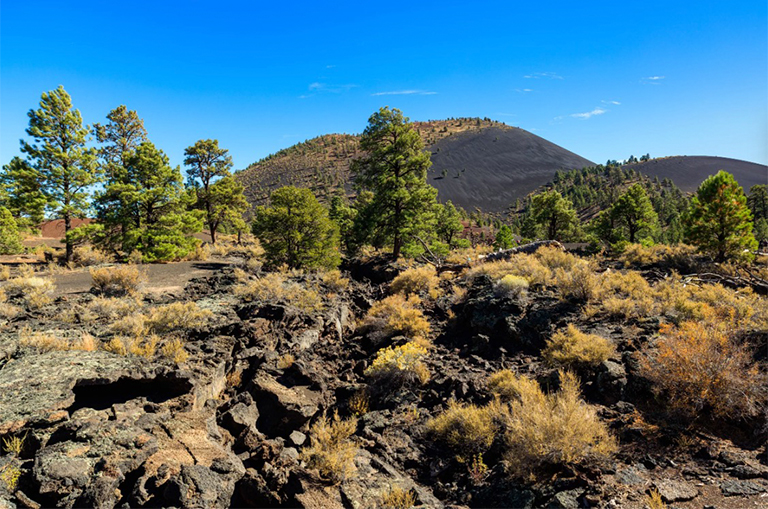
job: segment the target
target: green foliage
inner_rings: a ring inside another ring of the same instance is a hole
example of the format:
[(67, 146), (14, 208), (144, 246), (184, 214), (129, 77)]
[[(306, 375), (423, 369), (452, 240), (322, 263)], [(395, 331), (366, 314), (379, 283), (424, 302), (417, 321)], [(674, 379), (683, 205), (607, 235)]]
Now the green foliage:
[(461, 222), (461, 214), (449, 199), (444, 205), (436, 204), (436, 217), (435, 232), (439, 241), (447, 245), (449, 249), (469, 247), (469, 242), (465, 239), (458, 237), (464, 228)]
[(513, 232), (509, 226), (504, 223), (499, 229), (496, 235), (494, 243), (494, 248), (501, 249), (510, 249), (515, 245)]
[(761, 184), (759, 185), (755, 185), (751, 187), (747, 201), (749, 207), (756, 222), (758, 219), (768, 219), (768, 185)]
[(45, 208), (48, 201), (41, 189), (40, 180), (40, 175), (35, 168), (31, 167), (28, 162), (18, 157), (14, 157), (9, 164), (3, 166), (0, 176), (0, 194), (5, 195), (5, 200), (0, 200), (0, 204), (7, 207), (16, 220), (17, 225), (32, 227), (41, 223), (44, 219)]
[[(215, 245), (217, 231), (223, 220), (234, 221), (239, 225), (237, 217), (247, 210), (248, 205), (243, 194), (243, 186), (230, 177), (232, 162), (227, 150), (219, 147), (218, 140), (198, 140), (193, 146), (186, 147), (184, 164), (189, 167), (187, 171), (189, 179), (196, 191), (198, 206), (204, 210), (212, 241)], [(217, 182), (213, 182), (218, 178), (222, 178)], [(220, 184), (221, 180), (225, 180), (224, 184)], [(218, 188), (214, 189), (215, 185), (219, 184)]]
[(747, 201), (743, 191), (732, 175), (721, 170), (716, 175), (708, 177), (701, 185), (692, 200), (684, 219), (686, 236), (690, 242), (711, 255), (720, 262), (733, 258), (749, 257), (758, 246), (753, 233), (752, 215), (747, 205)]
[(23, 251), (23, 247), (21, 242), (22, 238), (18, 230), (16, 222), (8, 209), (0, 206), (0, 254), (16, 254)]
[[(53, 209), (56, 216), (64, 219), (66, 234), (71, 228), (71, 218), (85, 216), (88, 209), (89, 188), (100, 180), (100, 174), (97, 162), (95, 149), (85, 147), (90, 127), (83, 125), (80, 112), (72, 108), (71, 98), (61, 85), (56, 90), (42, 94), (39, 110), (29, 110), (29, 126), (26, 131), (33, 140), (33, 144), (22, 140), (22, 151), (28, 155), (31, 161), (31, 165), (37, 172), (42, 192)], [(72, 243), (66, 243), (66, 259), (70, 261), (73, 251)]]
[(631, 243), (635, 243), (652, 232), (658, 223), (658, 216), (643, 186), (638, 183), (633, 185), (623, 194), (619, 198), (610, 210), (610, 214), (613, 219), (613, 226), (622, 229), (626, 234), (627, 240)]
[(434, 221), (434, 207), (438, 191), (426, 183), (426, 175), (431, 162), (418, 133), (400, 110), (383, 107), (369, 118), (369, 123), (361, 137), (360, 146), (368, 154), (352, 162), (351, 169), (358, 186), (373, 193), (372, 199), (365, 206), (371, 210), (359, 214), (361, 224), (365, 224), (368, 238), (392, 246), (394, 259), (398, 258), (407, 243), (413, 244), (420, 230), (424, 230), (427, 222)]
[(242, 233), (248, 228), (242, 215), (250, 206), (244, 195), (244, 186), (232, 176), (226, 176), (211, 184), (207, 194), (210, 204), (209, 227), (213, 226), (211, 233), (214, 241), (214, 231), (219, 232), (223, 227), (224, 231)]
[(270, 207), (259, 206), (256, 211), (256, 219), (253, 225), (253, 232), (261, 241), (269, 263), (276, 266), (284, 263), (293, 268), (336, 268), (341, 261), (338, 252), (339, 236), (337, 226), (329, 219), (327, 210), (321, 205), (310, 190), (287, 186), (273, 192), (270, 201)]
[(551, 190), (535, 195), (531, 201), (531, 213), (533, 220), (544, 233), (547, 239), (554, 240), (561, 240), (571, 232), (578, 224), (578, 218), (571, 202), (565, 198), (556, 190)]
[(347, 203), (346, 197), (341, 193), (333, 196), (330, 203), (329, 210), (329, 218), (335, 222), (340, 232), (340, 238), (347, 252), (353, 252), (355, 248), (354, 235), (354, 224), (357, 213), (357, 209), (350, 207)]

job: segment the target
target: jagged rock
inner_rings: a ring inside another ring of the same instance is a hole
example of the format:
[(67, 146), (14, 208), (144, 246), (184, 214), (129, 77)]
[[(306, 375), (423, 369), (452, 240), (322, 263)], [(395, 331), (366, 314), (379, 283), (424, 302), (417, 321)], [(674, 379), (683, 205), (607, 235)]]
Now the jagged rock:
[(271, 436), (288, 436), (290, 432), (303, 426), (314, 416), (318, 413), (323, 397), (320, 392), (314, 391), (305, 386), (286, 387), (269, 375), (263, 372), (258, 374), (253, 383), (253, 395), (258, 407), (260, 416), (256, 426), (259, 430)]
[(721, 483), (720, 486), (723, 495), (727, 497), (736, 496), (749, 496), (759, 494), (768, 491), (767, 487), (754, 481), (744, 480), (726, 480)]
[(572, 490), (569, 490), (556, 493), (552, 498), (546, 507), (549, 509), (579, 509), (581, 506), (578, 499), (583, 495), (584, 491), (583, 489), (576, 489)]
[(305, 434), (298, 431), (293, 431), (289, 436), (289, 438), (294, 445), (298, 446), (302, 446), (306, 441), (307, 437)]
[(256, 422), (259, 417), (258, 407), (251, 401), (250, 405), (240, 401), (235, 404), (220, 416), (219, 421), (222, 426), (231, 432), (234, 436), (238, 436), (247, 428), (251, 426), (255, 426)]
[(750, 479), (759, 478), (763, 477), (768, 478), (768, 469), (762, 468), (759, 469), (748, 465), (737, 465), (730, 470), (731, 475), (740, 479)]
[(624, 391), (628, 383), (626, 370), (623, 364), (610, 360), (606, 360), (599, 365), (597, 369), (597, 388), (605, 395), (615, 400), (620, 399), (624, 396)]
[(685, 481), (673, 480), (662, 480), (654, 483), (655, 487), (665, 502), (673, 502), (690, 500), (696, 497), (699, 493), (698, 489)]

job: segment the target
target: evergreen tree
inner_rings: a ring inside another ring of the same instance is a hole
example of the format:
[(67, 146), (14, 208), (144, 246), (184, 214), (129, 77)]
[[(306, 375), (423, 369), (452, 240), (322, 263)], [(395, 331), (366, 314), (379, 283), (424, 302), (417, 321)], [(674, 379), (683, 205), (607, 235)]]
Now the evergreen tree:
[[(65, 235), (72, 229), (71, 222), (73, 218), (85, 216), (88, 209), (89, 188), (100, 180), (100, 174), (96, 159), (96, 150), (86, 147), (89, 126), (84, 126), (79, 111), (72, 108), (71, 98), (61, 85), (56, 90), (42, 94), (39, 110), (29, 110), (29, 126), (25, 132), (34, 140), (31, 144), (21, 140), (22, 151), (30, 157), (32, 167), (38, 172), (41, 189), (49, 204), (54, 210), (54, 215), (64, 219)], [(72, 260), (73, 244), (66, 239), (66, 261)]]
[(444, 205), (436, 204), (436, 219), (435, 230), (438, 240), (444, 243), (451, 249), (459, 247), (467, 247), (468, 243), (466, 240), (459, 237), (464, 229), (461, 219), (461, 214), (449, 199)]
[(768, 219), (761, 217), (755, 221), (754, 228), (754, 235), (756, 239), (761, 245), (768, 241)]
[(768, 185), (760, 184), (751, 187), (747, 202), (755, 221), (761, 219), (768, 219)]
[(37, 225), (44, 221), (45, 208), (48, 201), (41, 188), (39, 172), (24, 160), (18, 157), (14, 157), (9, 164), (3, 166), (0, 176), (0, 188), (5, 198), (2, 203), (10, 211), (18, 226), (32, 227)]
[(570, 200), (566, 199), (557, 190), (550, 190), (536, 195), (532, 198), (531, 205), (533, 221), (545, 232), (547, 239), (552, 240), (560, 240), (578, 225), (578, 218)]
[(615, 220), (615, 225), (625, 230), (627, 239), (632, 243), (639, 241), (641, 236), (645, 236), (651, 233), (657, 225), (658, 217), (649, 198), (648, 197), (644, 188), (641, 184), (638, 183), (633, 185), (622, 195), (618, 199), (611, 209), (611, 215)]
[(337, 226), (339, 230), (341, 241), (344, 246), (345, 250), (349, 253), (353, 252), (355, 248), (353, 228), (355, 219), (357, 215), (357, 210), (347, 204), (346, 198), (342, 193), (338, 193), (331, 198), (329, 209), (329, 217)]
[(292, 268), (336, 268), (340, 262), (338, 229), (328, 216), (328, 212), (309, 189), (287, 186), (276, 190), (271, 194), (269, 207), (259, 206), (256, 211), (256, 218), (253, 224), (253, 232), (262, 243), (269, 263), (274, 266), (285, 264)]
[(150, 142), (142, 142), (126, 159), (126, 183), (115, 183), (110, 185), (109, 191), (125, 210), (132, 210), (130, 217), (130, 227), (125, 233), (123, 248), (127, 254), (135, 250), (143, 254), (144, 260), (149, 262), (174, 260), (185, 257), (195, 249), (200, 241), (190, 236), (203, 228), (200, 213), (188, 211), (191, 200), (183, 185), (183, 180), (179, 167), (173, 168), (169, 165), (168, 157)]
[(247, 228), (242, 215), (251, 207), (244, 195), (244, 186), (232, 176), (226, 176), (209, 185), (208, 195), (210, 205), (208, 223), (212, 233), (212, 242), (214, 231), (218, 232), (222, 227), (226, 230), (241, 233)]
[(495, 238), (494, 247), (498, 249), (509, 249), (513, 247), (515, 243), (513, 233), (510, 227), (506, 224), (502, 224), (497, 233)]
[(11, 213), (7, 208), (0, 206), (0, 255), (16, 254), (23, 252), (22, 237), (18, 230), (16, 222)]
[(712, 254), (717, 262), (722, 262), (729, 258), (744, 257), (744, 250), (753, 251), (758, 247), (754, 236), (752, 218), (743, 190), (731, 174), (721, 170), (716, 175), (708, 177), (701, 185), (692, 200), (684, 219), (686, 238), (703, 251)]
[(368, 219), (372, 219), (370, 236), (384, 239), (393, 249), (392, 258), (397, 259), (406, 243), (415, 242), (414, 233), (420, 230), (432, 214), (438, 191), (426, 183), (427, 171), (432, 164), (418, 133), (398, 109), (384, 107), (370, 117), (368, 125), (361, 136), (360, 145), (367, 155), (353, 161), (351, 168), (356, 183), (360, 188), (372, 191), (373, 195), (370, 205), (376, 214), (363, 214)]
[(227, 150), (219, 147), (218, 140), (198, 140), (193, 146), (186, 148), (184, 164), (189, 167), (187, 173), (190, 181), (195, 182), (199, 181), (201, 186), (196, 188), (198, 204), (206, 213), (206, 221), (210, 231), (212, 244), (216, 242), (216, 232), (218, 225), (214, 217), (214, 209), (222, 207), (214, 202), (216, 197), (211, 193), (211, 187), (215, 179), (229, 176), (232, 162)]

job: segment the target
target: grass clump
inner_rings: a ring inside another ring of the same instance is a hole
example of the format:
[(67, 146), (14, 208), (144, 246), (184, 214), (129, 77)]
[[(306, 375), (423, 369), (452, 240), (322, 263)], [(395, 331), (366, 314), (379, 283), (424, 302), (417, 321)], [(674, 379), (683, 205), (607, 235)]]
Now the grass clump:
[(451, 401), (445, 411), (427, 422), (427, 429), (434, 439), (446, 445), (455, 455), (460, 462), (465, 462), (476, 456), (485, 452), (490, 448), (499, 430), (498, 421), (501, 405), (497, 403), (482, 407), (476, 405)]
[(375, 338), (392, 337), (396, 335), (403, 335), (415, 340), (426, 340), (430, 331), (430, 326), (419, 307), (421, 301), (417, 296), (413, 295), (407, 298), (400, 294), (395, 294), (375, 303), (368, 311), (364, 320), (364, 328), (368, 330), (370, 335)]
[(535, 381), (514, 375), (510, 372), (495, 377), (497, 392), (511, 397), (505, 423), (506, 458), (513, 476), (523, 476), (548, 465), (565, 465), (606, 458), (616, 450), (616, 443), (606, 427), (597, 416), (596, 410), (581, 399), (578, 379), (570, 372), (560, 371), (560, 390), (546, 395)]
[(497, 294), (514, 299), (524, 297), (527, 293), (529, 286), (529, 282), (523, 277), (508, 274), (499, 280), (495, 288)]
[(611, 341), (598, 335), (584, 333), (572, 324), (568, 324), (567, 329), (556, 332), (547, 342), (541, 355), (551, 364), (569, 366), (588, 365), (593, 366), (601, 363), (615, 354), (615, 347)]
[(58, 350), (61, 351), (70, 349), (70, 345), (68, 341), (49, 332), (37, 332), (33, 331), (28, 326), (21, 329), (18, 334), (20, 345), (35, 348), (42, 352), (46, 352)]
[(380, 507), (388, 509), (409, 509), (415, 506), (416, 502), (416, 498), (412, 490), (408, 490), (398, 487), (392, 487), (388, 493), (382, 498)]
[(108, 296), (115, 296), (136, 295), (140, 293), (140, 289), (144, 278), (136, 265), (122, 265), (120, 266), (114, 266), (98, 268), (91, 268), (90, 273), (93, 280), (93, 286), (100, 294)]
[(21, 470), (17, 467), (10, 463), (5, 464), (0, 471), (0, 479), (5, 485), (8, 492), (14, 492), (18, 483), (18, 481), (21, 475)]
[(335, 269), (333, 270), (328, 270), (321, 275), (321, 280), (323, 284), (336, 293), (346, 290), (349, 286), (349, 279), (343, 277), (340, 270)]
[(734, 326), (722, 321), (685, 321), (678, 326), (663, 324), (659, 336), (654, 345), (649, 345), (642, 351), (640, 363), (641, 374), (653, 382), (656, 391), (664, 397), (671, 409), (693, 416), (708, 412), (718, 417), (737, 419), (758, 416), (764, 411), (768, 402), (768, 375), (764, 366), (754, 361), (751, 350), (733, 335)]
[(390, 390), (417, 383), (424, 384), (429, 380), (430, 373), (423, 361), (427, 354), (427, 349), (422, 345), (412, 342), (397, 346), (393, 346), (380, 350), (371, 365), (365, 370), (365, 374), (370, 377), (373, 384)]
[(114, 261), (113, 256), (91, 246), (86, 245), (75, 248), (73, 255), (73, 258), (76, 266), (82, 267), (106, 264)]
[(6, 454), (10, 454), (16, 456), (16, 457), (20, 456), (22, 450), (26, 439), (26, 435), (22, 436), (15, 436), (8, 438), (3, 438), (3, 450)]
[(160, 334), (182, 329), (199, 329), (203, 327), (207, 321), (213, 317), (213, 313), (210, 310), (200, 309), (196, 302), (173, 302), (173, 303), (162, 305), (151, 309), (146, 320), (146, 324), (151, 331)]
[(96, 297), (87, 306), (88, 311), (99, 317), (113, 320), (121, 318), (137, 312), (141, 308), (141, 303), (137, 300), (133, 298), (103, 297)]
[(182, 364), (187, 360), (189, 356), (184, 347), (184, 343), (178, 338), (172, 338), (164, 344), (161, 350), (162, 356), (177, 365)]
[(50, 304), (53, 300), (52, 295), (55, 289), (55, 285), (51, 280), (31, 275), (31, 269), (29, 269), (26, 275), (11, 279), (7, 282), (3, 288), (8, 297), (17, 298), (21, 299), (29, 309), (33, 310), (41, 308)]
[(393, 280), (390, 288), (392, 293), (397, 294), (402, 294), (407, 296), (413, 294), (426, 297), (435, 298), (438, 296), (438, 290), (440, 281), (433, 266), (429, 265), (425, 266), (410, 268), (402, 272)]
[(332, 481), (338, 483), (352, 476), (355, 472), (354, 459), (356, 448), (351, 438), (355, 433), (357, 426), (356, 418), (348, 419), (341, 419), (336, 412), (332, 420), (324, 416), (311, 426), (309, 434), (311, 444), (302, 450), (301, 456), (310, 468), (316, 468), (323, 477)]
[(235, 287), (234, 293), (245, 301), (266, 302), (276, 302), (281, 301), (291, 305), (308, 314), (321, 312), (324, 308), (323, 298), (316, 290), (303, 288), (299, 283), (288, 282), (285, 275), (278, 273), (270, 273), (260, 278)]
[(599, 295), (600, 287), (600, 280), (590, 266), (584, 262), (568, 269), (562, 268), (557, 268), (554, 272), (554, 284), (562, 300), (573, 299), (579, 301), (586, 302), (595, 298)]

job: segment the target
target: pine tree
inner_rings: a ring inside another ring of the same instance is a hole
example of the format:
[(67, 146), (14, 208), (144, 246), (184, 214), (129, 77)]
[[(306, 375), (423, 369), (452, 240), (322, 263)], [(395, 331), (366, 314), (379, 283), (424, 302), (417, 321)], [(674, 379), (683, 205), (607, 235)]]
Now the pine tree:
[(374, 220), (369, 236), (383, 238), (393, 249), (392, 255), (395, 260), (399, 257), (405, 244), (415, 242), (414, 233), (421, 229), (433, 212), (437, 191), (426, 182), (427, 171), (431, 165), (429, 154), (425, 152), (423, 142), (413, 126), (400, 110), (384, 107), (370, 117), (368, 125), (360, 138), (360, 146), (368, 154), (352, 162), (351, 169), (356, 183), (360, 188), (372, 191), (373, 195), (370, 205), (376, 214), (358, 214)]
[(717, 262), (722, 262), (731, 258), (750, 258), (745, 252), (754, 251), (757, 247), (757, 242), (754, 237), (752, 218), (743, 190), (731, 174), (721, 170), (716, 175), (708, 177), (701, 185), (692, 200), (684, 218), (686, 238), (703, 251), (712, 254)]
[(464, 229), (461, 219), (461, 214), (449, 199), (444, 205), (436, 204), (436, 214), (435, 232), (439, 241), (445, 243), (449, 249), (460, 247), (466, 247), (468, 244), (465, 239), (458, 237)]
[(506, 224), (502, 224), (497, 233), (495, 239), (494, 244), (494, 248), (501, 249), (509, 249), (513, 247), (515, 243), (513, 233), (510, 227)]
[(244, 186), (232, 176), (225, 176), (210, 185), (208, 193), (210, 208), (208, 223), (212, 233), (212, 242), (214, 231), (218, 232), (221, 228), (241, 234), (247, 228), (242, 215), (251, 207), (244, 195)]
[[(94, 149), (86, 147), (87, 137), (90, 130), (88, 126), (84, 126), (80, 112), (72, 108), (71, 98), (61, 85), (56, 90), (42, 94), (39, 110), (29, 110), (29, 126), (25, 132), (34, 140), (31, 144), (21, 140), (22, 151), (30, 157), (32, 167), (38, 172), (41, 189), (57, 217), (63, 217), (66, 235), (72, 228), (71, 222), (73, 218), (85, 216), (89, 206), (88, 202), (90, 187), (99, 182), (100, 174)], [(66, 239), (66, 261), (72, 260), (73, 244)]]
[(256, 218), (253, 225), (253, 232), (262, 243), (269, 263), (275, 267), (284, 263), (293, 268), (335, 268), (340, 264), (338, 228), (329, 218), (327, 210), (320, 204), (312, 192), (308, 189), (287, 186), (276, 190), (271, 194), (269, 207), (259, 206), (256, 211)]
[(751, 186), (749, 195), (747, 199), (748, 205), (752, 213), (754, 220), (756, 221), (760, 219), (768, 219), (768, 186), (764, 184)]
[(5, 197), (4, 204), (15, 219), (18, 226), (31, 227), (38, 225), (44, 220), (45, 208), (48, 201), (41, 188), (39, 172), (24, 160), (18, 157), (14, 157), (9, 164), (3, 166), (0, 176), (0, 186)]
[(11, 213), (7, 208), (0, 206), (0, 255), (16, 254), (23, 252), (22, 237), (18, 230), (16, 222)]
[(574, 228), (578, 225), (578, 218), (570, 200), (566, 199), (557, 190), (551, 190), (536, 195), (532, 198), (531, 205), (533, 219), (540, 228), (542, 228), (549, 240), (560, 240)]
[(627, 239), (632, 243), (639, 241), (641, 236), (645, 236), (651, 233), (658, 223), (658, 217), (648, 196), (642, 184), (636, 183), (629, 188), (616, 202), (611, 209), (611, 215), (615, 221), (615, 225), (625, 230)]
[(347, 200), (343, 193), (338, 193), (331, 198), (329, 209), (329, 217), (337, 226), (339, 230), (341, 242), (348, 253), (352, 253), (355, 248), (353, 228), (357, 210), (347, 204)]
[[(198, 140), (193, 146), (185, 148), (185, 157), (184, 164), (189, 167), (187, 171), (190, 181), (195, 182), (199, 181), (202, 187), (196, 187), (198, 205), (205, 211), (207, 224), (210, 230), (211, 242), (215, 245), (218, 226), (216, 210), (221, 210), (224, 205), (222, 202), (216, 203), (217, 199), (227, 198), (220, 193), (214, 194), (211, 188), (214, 183), (215, 179), (230, 176), (230, 170), (232, 166), (232, 161), (227, 150), (219, 147), (218, 140)], [(229, 183), (230, 190), (236, 190)]]

